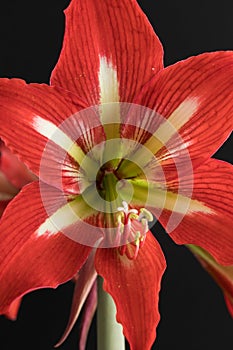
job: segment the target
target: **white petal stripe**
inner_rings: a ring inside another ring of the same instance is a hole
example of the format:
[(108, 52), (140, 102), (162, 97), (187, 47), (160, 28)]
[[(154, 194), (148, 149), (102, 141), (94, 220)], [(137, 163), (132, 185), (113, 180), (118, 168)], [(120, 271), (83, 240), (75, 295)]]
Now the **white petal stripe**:
[(84, 152), (82, 150), (77, 144), (77, 143), (67, 136), (61, 129), (51, 122), (39, 116), (34, 116), (32, 125), (34, 129), (35, 130), (42, 135), (47, 138), (48, 138), (48, 141), (52, 141), (57, 145), (61, 147), (64, 150), (74, 159), (80, 164), (84, 158), (85, 156)]
[(77, 224), (93, 214), (95, 211), (91, 208), (86, 205), (81, 196), (79, 196), (74, 200), (62, 206), (58, 209), (51, 215), (41, 224), (36, 233), (37, 237), (44, 236), (49, 237), (63, 231), (70, 226), (77, 223)]
[[(112, 65), (111, 61), (108, 61), (106, 57), (100, 57), (100, 66), (98, 80), (99, 78), (100, 94), (100, 119), (105, 131), (107, 139), (115, 137), (119, 137), (120, 115), (120, 106), (119, 85), (116, 68)], [(109, 129), (106, 124), (112, 124)]]
[[(173, 112), (158, 128), (148, 141), (143, 145), (150, 149), (153, 154), (156, 154), (171, 138), (177, 134), (179, 134), (179, 130), (189, 121), (196, 112), (198, 108), (199, 104), (198, 102), (198, 98), (194, 97), (187, 99), (180, 104)], [(190, 145), (185, 145), (188, 146)]]

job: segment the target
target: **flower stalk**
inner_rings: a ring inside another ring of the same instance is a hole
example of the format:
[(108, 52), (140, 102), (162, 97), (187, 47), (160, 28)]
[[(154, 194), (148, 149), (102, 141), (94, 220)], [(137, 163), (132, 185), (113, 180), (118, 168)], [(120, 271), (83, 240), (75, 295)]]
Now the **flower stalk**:
[(97, 350), (125, 350), (125, 341), (124, 336), (122, 332), (122, 327), (116, 320), (116, 307), (114, 302), (111, 296), (103, 290), (102, 286), (103, 284), (103, 279), (100, 277), (98, 277), (98, 296), (97, 319)]

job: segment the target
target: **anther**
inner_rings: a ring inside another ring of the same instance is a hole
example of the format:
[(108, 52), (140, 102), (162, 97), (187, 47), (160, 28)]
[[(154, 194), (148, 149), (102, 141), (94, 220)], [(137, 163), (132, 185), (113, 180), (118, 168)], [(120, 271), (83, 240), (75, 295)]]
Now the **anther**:
[(126, 255), (130, 260), (134, 260), (138, 255), (139, 249), (144, 245), (147, 233), (149, 229), (148, 222), (153, 221), (153, 216), (147, 209), (143, 208), (140, 209), (140, 213), (137, 209), (129, 209), (128, 202), (122, 201), (122, 207), (117, 208), (119, 212), (117, 218), (116, 245), (121, 245), (118, 249), (120, 255)]

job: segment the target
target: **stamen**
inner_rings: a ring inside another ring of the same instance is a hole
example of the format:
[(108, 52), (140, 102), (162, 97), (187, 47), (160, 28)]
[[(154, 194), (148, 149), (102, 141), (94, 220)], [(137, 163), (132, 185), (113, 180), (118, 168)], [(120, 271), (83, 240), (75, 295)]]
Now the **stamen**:
[(148, 222), (153, 221), (153, 216), (147, 209), (143, 208), (140, 209), (140, 213), (136, 208), (129, 209), (128, 203), (123, 200), (122, 205), (123, 206), (118, 208), (119, 213), (117, 217), (117, 222), (116, 245), (122, 245), (118, 249), (119, 255), (127, 255), (128, 259), (132, 260), (136, 259), (138, 255), (139, 249), (143, 247), (144, 243), (145, 243), (146, 235), (149, 229)]
[(134, 214), (138, 214), (138, 210), (134, 209), (132, 209), (128, 210), (129, 215), (130, 214), (133, 213)]
[(153, 221), (153, 214), (152, 216), (151, 212), (144, 208), (141, 208), (140, 211), (139, 217), (139, 221), (141, 221), (141, 219), (145, 218), (149, 222)]

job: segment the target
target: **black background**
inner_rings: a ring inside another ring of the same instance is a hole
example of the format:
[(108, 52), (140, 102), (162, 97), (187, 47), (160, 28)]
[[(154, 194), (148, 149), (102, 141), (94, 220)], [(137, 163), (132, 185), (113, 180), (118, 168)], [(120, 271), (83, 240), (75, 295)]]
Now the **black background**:
[[(160, 306), (161, 320), (158, 329), (158, 336), (153, 349), (165, 350), (172, 349), (186, 350), (223, 349), (233, 349), (233, 323), (226, 309), (221, 292), (214, 283), (185, 248), (176, 246), (166, 235), (157, 223), (153, 232), (162, 245), (167, 261), (168, 267), (163, 279)], [(69, 0), (14, 1), (10, 0), (0, 3), (0, 77), (19, 77), (31, 82), (48, 82), (50, 73), (57, 60), (61, 46), (64, 27), (64, 19), (62, 10), (68, 5)], [(146, 13), (165, 47), (165, 66), (192, 55), (207, 51), (233, 49), (232, 6), (232, 0), (215, 1), (211, 0), (198, 0), (190, 2), (186, 0), (159, 0), (155, 1), (147, 0), (141, 0), (140, 4)], [(0, 350), (22, 349), (51, 350), (64, 329), (68, 317), (73, 287), (72, 283), (68, 283), (55, 290), (40, 290), (25, 296), (16, 322), (12, 322), (0, 316)], [(66, 342), (59, 348), (63, 350), (78, 349), (78, 323)], [(232, 162), (232, 145), (228, 140), (215, 157)], [(96, 339), (95, 324), (93, 324), (89, 337), (87, 349), (95, 349)]]

